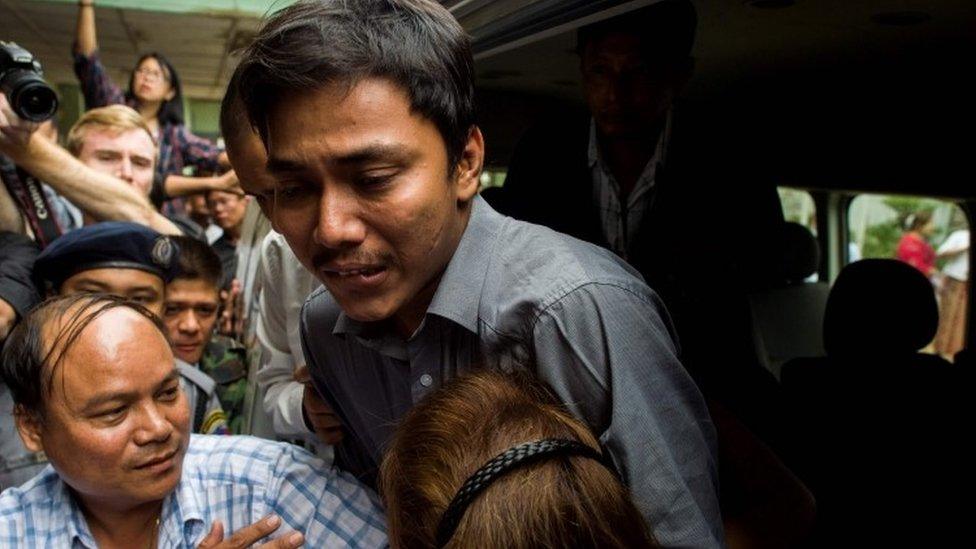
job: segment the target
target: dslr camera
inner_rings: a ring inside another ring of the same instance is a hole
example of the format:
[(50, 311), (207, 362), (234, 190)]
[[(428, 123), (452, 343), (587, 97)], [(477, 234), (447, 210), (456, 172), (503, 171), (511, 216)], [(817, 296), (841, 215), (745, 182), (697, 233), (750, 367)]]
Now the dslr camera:
[(23, 119), (35, 122), (42, 122), (54, 116), (58, 107), (57, 93), (43, 80), (41, 66), (31, 53), (15, 43), (0, 41), (0, 90), (7, 98), (15, 113)]

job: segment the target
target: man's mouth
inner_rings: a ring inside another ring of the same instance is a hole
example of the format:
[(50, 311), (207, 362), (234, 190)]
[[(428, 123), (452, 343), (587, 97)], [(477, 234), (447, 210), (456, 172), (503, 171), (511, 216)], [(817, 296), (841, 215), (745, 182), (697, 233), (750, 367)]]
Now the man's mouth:
[(197, 350), (201, 345), (200, 343), (175, 343), (174, 348), (182, 352), (187, 353), (191, 353)]
[(366, 290), (378, 287), (386, 278), (389, 269), (383, 265), (348, 264), (346, 265), (328, 265), (321, 267), (319, 271), (323, 280), (333, 284), (339, 284), (349, 289)]
[(165, 453), (146, 460), (135, 466), (135, 469), (144, 470), (157, 468), (166, 469), (170, 464), (180, 449), (177, 447)]

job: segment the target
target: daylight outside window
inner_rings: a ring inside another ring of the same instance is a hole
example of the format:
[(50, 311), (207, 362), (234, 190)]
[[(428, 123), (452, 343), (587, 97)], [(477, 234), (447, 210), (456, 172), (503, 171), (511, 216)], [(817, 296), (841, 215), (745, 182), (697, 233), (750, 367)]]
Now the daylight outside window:
[(848, 210), (848, 263), (864, 258), (894, 258), (906, 262), (924, 274), (933, 285), (939, 307), (939, 325), (936, 338), (922, 351), (940, 355), (951, 360), (965, 345), (969, 279), (969, 252), (970, 238), (969, 225), (964, 211), (954, 202), (921, 197), (865, 194), (855, 197)]

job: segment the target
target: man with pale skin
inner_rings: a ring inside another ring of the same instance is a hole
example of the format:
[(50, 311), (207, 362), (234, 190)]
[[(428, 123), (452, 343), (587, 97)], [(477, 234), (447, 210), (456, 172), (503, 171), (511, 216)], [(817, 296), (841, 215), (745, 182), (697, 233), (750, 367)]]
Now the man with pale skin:
[[(41, 305), (13, 332), (2, 356), (2, 375), (13, 393), (19, 434), (29, 449), (46, 452), (52, 465), (26, 484), (0, 494), (0, 544), (5, 546), (98, 547), (165, 547), (238, 548), (250, 546), (284, 525), (277, 538), (260, 547), (339, 546), (379, 547), (385, 543), (381, 514), (374, 496), (303, 451), (288, 445), (246, 437), (214, 437), (189, 434), (189, 412), (161, 321), (146, 309), (110, 296), (82, 295), (58, 298)], [(223, 541), (224, 524), (251, 524)]]
[[(4, 95), (0, 92), (0, 153), (10, 157), (13, 162), (49, 185), (62, 196), (85, 213), (90, 221), (130, 221), (146, 225), (164, 234), (183, 235), (186, 224), (173, 221), (159, 213), (149, 202), (149, 193), (152, 186), (156, 154), (156, 145), (148, 128), (136, 112), (129, 107), (114, 105), (85, 112), (69, 133), (67, 139), (69, 153), (37, 132), (38, 124), (22, 120), (12, 111)], [(237, 179), (232, 171), (213, 179), (213, 188), (237, 189)]]
[(501, 216), (477, 195), (485, 145), (474, 115), (474, 65), (467, 35), (444, 6), (428, 0), (302, 0), (278, 12), (261, 30), (239, 64), (238, 92), (268, 151), (267, 169), (274, 179), (272, 222), (300, 261), (328, 290), (313, 293), (303, 307), (301, 336), (314, 387), (342, 421), (344, 436), (335, 453), (339, 467), (371, 480), (398, 419), (418, 401), (452, 377), (480, 368), (527, 370), (549, 384), (562, 403), (594, 431), (658, 539), (665, 546), (719, 547), (724, 537), (718, 508), (715, 433), (701, 395), (680, 363), (670, 319), (658, 296), (612, 253), (534, 225)]

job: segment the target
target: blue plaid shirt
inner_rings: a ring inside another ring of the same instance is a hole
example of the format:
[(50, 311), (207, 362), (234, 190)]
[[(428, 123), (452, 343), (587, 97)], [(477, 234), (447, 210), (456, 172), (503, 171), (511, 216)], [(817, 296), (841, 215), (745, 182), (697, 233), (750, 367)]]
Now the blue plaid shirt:
[[(206, 535), (215, 519), (223, 523), (226, 536), (274, 512), (284, 521), (275, 534), (284, 535), (296, 530), (304, 533), (307, 547), (385, 547), (387, 543), (383, 514), (377, 497), (353, 478), (330, 467), (303, 449), (288, 444), (241, 436), (192, 435), (183, 464), (182, 478), (175, 491), (164, 499), (158, 546), (162, 548), (196, 547)], [(51, 467), (47, 468), (23, 486), (6, 490), (0, 497), (0, 547), (46, 548), (50, 547), (93, 548), (97, 546), (79, 506), (66, 485)]]

